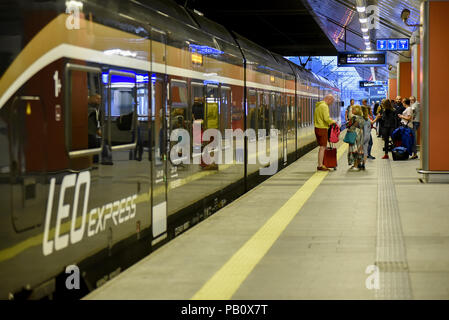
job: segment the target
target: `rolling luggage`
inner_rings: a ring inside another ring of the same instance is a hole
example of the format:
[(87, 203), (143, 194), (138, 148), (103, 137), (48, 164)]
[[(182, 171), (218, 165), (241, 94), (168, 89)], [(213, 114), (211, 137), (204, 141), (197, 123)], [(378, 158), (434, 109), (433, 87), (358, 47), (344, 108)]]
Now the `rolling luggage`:
[(324, 159), (323, 164), (328, 168), (334, 168), (335, 171), (337, 167), (337, 149), (332, 146), (332, 144), (330, 144), (330, 146), (326, 148), (324, 155)]
[(399, 146), (401, 147), (397, 147), (392, 150), (393, 160), (394, 161), (401, 161), (408, 160), (409, 156), (409, 152), (408, 154), (407, 148), (403, 147)]

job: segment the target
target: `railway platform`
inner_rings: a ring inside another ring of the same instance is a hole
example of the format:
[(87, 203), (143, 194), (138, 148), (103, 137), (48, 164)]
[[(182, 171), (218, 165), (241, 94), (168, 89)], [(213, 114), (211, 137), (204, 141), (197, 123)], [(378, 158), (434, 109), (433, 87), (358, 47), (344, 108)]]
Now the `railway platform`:
[(317, 148), (312, 151), (210, 217), (162, 247), (88, 295), (83, 299), (92, 300), (115, 299), (199, 299), (236, 300), (305, 299), (449, 299), (449, 229), (448, 184), (426, 184), (419, 181), (419, 160), (395, 161), (381, 159), (383, 142), (373, 134), (375, 160), (368, 160), (366, 171), (350, 172), (347, 162), (347, 143), (338, 143), (338, 168), (333, 172), (316, 172)]

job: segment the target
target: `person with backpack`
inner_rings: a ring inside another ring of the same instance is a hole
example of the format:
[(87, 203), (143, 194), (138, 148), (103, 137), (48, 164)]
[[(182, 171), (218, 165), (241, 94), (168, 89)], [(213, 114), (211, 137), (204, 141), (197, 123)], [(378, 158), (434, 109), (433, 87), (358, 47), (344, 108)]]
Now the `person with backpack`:
[(349, 132), (355, 133), (355, 141), (349, 142), (348, 153), (348, 163), (351, 167), (348, 171), (360, 171), (363, 163), (364, 152), (363, 147), (363, 138), (363, 130), (365, 121), (362, 116), (361, 106), (355, 104), (352, 108), (352, 117), (350, 120), (351, 125), (347, 129), (347, 136)]

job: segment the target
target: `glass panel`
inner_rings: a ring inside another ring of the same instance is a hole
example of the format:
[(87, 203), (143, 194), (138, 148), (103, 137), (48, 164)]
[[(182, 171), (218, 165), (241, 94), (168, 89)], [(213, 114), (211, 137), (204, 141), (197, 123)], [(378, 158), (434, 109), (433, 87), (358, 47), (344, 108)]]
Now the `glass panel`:
[(220, 113), (221, 117), (220, 124), (222, 135), (224, 138), (225, 130), (225, 129), (229, 129), (232, 128), (231, 123), (231, 88), (221, 86), (221, 100)]
[(206, 129), (220, 129), (219, 126), (220, 126), (219, 119), (220, 102), (218, 86), (214, 86), (208, 85), (206, 89), (207, 94), (206, 95), (206, 108), (207, 112), (206, 117), (207, 121), (206, 122)]
[(257, 110), (256, 103), (257, 99), (256, 92), (255, 90), (249, 90), (248, 99), (247, 120), (247, 129), (251, 128), (255, 130), (257, 133)]
[(185, 82), (180, 82), (173, 80), (171, 82), (171, 92), (170, 96), (171, 100), (171, 122), (170, 124), (171, 130), (183, 128), (184, 129), (188, 129), (189, 127), (187, 123), (189, 118), (187, 114), (188, 107), (187, 86)]
[(102, 104), (100, 77), (100, 73), (95, 73), (76, 70), (70, 70), (70, 87), (68, 92), (70, 95), (71, 117), (71, 134), (72, 138), (70, 151), (84, 150), (94, 148), (99, 148), (101, 145), (101, 138), (103, 134), (101, 123), (103, 109)]
[(112, 146), (131, 144), (134, 142), (135, 128), (136, 91), (136, 78), (132, 76), (121, 75), (114, 74), (110, 74), (110, 82), (108, 88), (110, 91), (110, 106), (106, 112), (106, 122), (111, 121), (111, 140), (110, 142)]

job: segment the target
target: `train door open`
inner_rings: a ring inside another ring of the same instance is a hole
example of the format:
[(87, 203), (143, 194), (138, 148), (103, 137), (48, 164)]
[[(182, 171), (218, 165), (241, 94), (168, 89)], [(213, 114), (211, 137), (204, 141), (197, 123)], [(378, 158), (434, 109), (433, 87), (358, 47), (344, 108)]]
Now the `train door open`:
[(47, 168), (46, 123), (44, 106), (39, 96), (19, 96), (14, 99), (9, 115), (10, 117), (10, 155), (11, 159), (10, 163), (12, 206), (12, 218), (13, 226), (16, 232), (22, 232), (39, 226), (42, 222), (46, 207), (48, 186), (47, 181)]
[(168, 130), (170, 118), (170, 110), (167, 102), (168, 98), (168, 84), (166, 72), (167, 52), (167, 35), (162, 31), (152, 28), (151, 32), (152, 36), (151, 46), (152, 58), (151, 97), (151, 109), (153, 146), (152, 191), (152, 226), (153, 244), (165, 239), (167, 235), (167, 213), (168, 165), (169, 141)]

